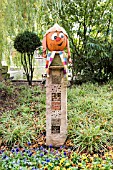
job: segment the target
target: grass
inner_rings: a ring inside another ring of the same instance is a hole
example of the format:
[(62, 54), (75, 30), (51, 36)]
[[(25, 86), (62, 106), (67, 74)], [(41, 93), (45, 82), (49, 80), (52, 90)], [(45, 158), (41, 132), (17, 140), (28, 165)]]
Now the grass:
[[(8, 111), (4, 111), (1, 116), (0, 132), (1, 154), (2, 161), (1, 165), (1, 169), (9, 169), (13, 170), (15, 166), (17, 170), (23, 169), (21, 170), (46, 169), (50, 170), (52, 169), (56, 170), (75, 169), (91, 169), (93, 170), (104, 169), (108, 170), (113, 169), (113, 130), (113, 81), (110, 82), (101, 86), (97, 84), (86, 83), (80, 86), (74, 86), (68, 89), (68, 139), (65, 146), (56, 150), (55, 148), (43, 148), (43, 150), (40, 149), (40, 145), (44, 146), (45, 142), (45, 138), (43, 134), (46, 128), (45, 119), (45, 112), (46, 108), (45, 103), (46, 98), (45, 94), (45, 90), (41, 91), (41, 89), (37, 86), (30, 87), (26, 86), (13, 86), (3, 87), (4, 91), (9, 89), (10, 96), (12, 95), (16, 96), (15, 100), (16, 107)], [(10, 149), (4, 149), (3, 145), (8, 146)], [(30, 146), (27, 145), (28, 142), (33, 144)], [(46, 149), (48, 153), (44, 153)], [(56, 156), (57, 156), (58, 160), (55, 160)], [(12, 153), (11, 148), (14, 149)], [(23, 154), (23, 149), (25, 151)], [(33, 153), (29, 155), (29, 153)], [(39, 155), (42, 154), (43, 156)]]
[(74, 88), (68, 90), (68, 133), (70, 137), (73, 141), (75, 148), (79, 149), (80, 151), (85, 150), (87, 150), (91, 152), (97, 151), (104, 148), (105, 150), (106, 145), (112, 145), (113, 131), (113, 123), (112, 125), (113, 119), (113, 87), (112, 82), (102, 86), (98, 86), (98, 84), (93, 84), (87, 83), (89, 84), (84, 84), (81, 86), (77, 86)]
[[(16, 109), (12, 110), (2, 113), (1, 119), (0, 130), (0, 131), (2, 142), (3, 143), (7, 145), (13, 146), (16, 143), (20, 143), (18, 144), (22, 146), (27, 142), (33, 140), (35, 140), (40, 133), (45, 129), (45, 103), (44, 105), (45, 99), (45, 92), (44, 94), (42, 93), (41, 92), (40, 88), (36, 86), (36, 87), (31, 88), (24, 86), (19, 86), (18, 89), (18, 98), (15, 99), (17, 103), (17, 105)], [(17, 92), (17, 87), (14, 87), (13, 92), (16, 90)]]

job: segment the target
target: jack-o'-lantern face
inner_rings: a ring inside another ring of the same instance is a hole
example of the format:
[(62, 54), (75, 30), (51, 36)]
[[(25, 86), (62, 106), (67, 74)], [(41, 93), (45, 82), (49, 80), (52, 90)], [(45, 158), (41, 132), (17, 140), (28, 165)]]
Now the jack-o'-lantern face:
[(67, 38), (65, 34), (62, 33), (64, 32), (54, 31), (56, 32), (51, 32), (46, 35), (47, 49), (48, 47), (49, 51), (63, 51), (65, 49), (66, 45), (66, 40)]

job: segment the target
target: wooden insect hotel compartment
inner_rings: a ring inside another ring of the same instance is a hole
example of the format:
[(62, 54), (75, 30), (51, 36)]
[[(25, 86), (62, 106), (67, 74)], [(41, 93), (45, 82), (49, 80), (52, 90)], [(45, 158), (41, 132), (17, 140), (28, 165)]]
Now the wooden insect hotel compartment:
[(49, 67), (50, 72), (49, 76), (46, 81), (46, 145), (60, 146), (63, 145), (66, 139), (67, 135), (67, 81), (65, 77), (64, 76), (64, 67), (62, 64), (59, 54), (55, 54), (55, 56), (50, 66)]

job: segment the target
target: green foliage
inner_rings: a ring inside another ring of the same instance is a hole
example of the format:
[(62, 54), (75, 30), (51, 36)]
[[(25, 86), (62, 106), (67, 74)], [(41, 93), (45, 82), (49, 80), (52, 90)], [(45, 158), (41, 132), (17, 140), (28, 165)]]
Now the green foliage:
[[(28, 113), (30, 112), (21, 112), (19, 116), (17, 113), (17, 111), (12, 111), (14, 112), (8, 112), (8, 117), (6, 112), (2, 116), (1, 121), (2, 125), (0, 125), (1, 132), (0, 133), (0, 134), (3, 139), (2, 141), (5, 145), (5, 143), (11, 147), (12, 146), (19, 143), (20, 146), (24, 146), (24, 144), (28, 141), (35, 141), (39, 133), (44, 129), (44, 115), (42, 115), (43, 119), (43, 120), (40, 120), (40, 116), (39, 116), (36, 118), (33, 113), (31, 114)], [(39, 117), (39, 122), (38, 120)]]
[[(0, 137), (2, 137), (2, 142), (7, 144), (11, 146), (18, 143), (22, 146), (28, 141), (35, 141), (37, 137), (45, 128), (45, 106), (43, 103), (43, 99), (45, 102), (45, 95), (42, 96), (39, 87), (37, 87), (29, 88), (23, 85), (18, 88), (19, 93), (18, 100), (16, 101), (19, 105), (18, 106), (15, 110), (9, 111), (5, 113), (3, 113), (1, 117), (0, 132)], [(17, 90), (16, 87), (15, 90)]]
[[(111, 1), (106, 1), (104, 2), (96, 0), (94, 1), (85, 1), (83, 4), (83, 1), (70, 2), (70, 4), (66, 5), (70, 8), (64, 8), (69, 10), (68, 11), (66, 10), (67, 15), (66, 17), (70, 18), (69, 21), (69, 26), (68, 28), (65, 22), (64, 25), (68, 29), (70, 37), (72, 48), (73, 68), (75, 83), (77, 82), (81, 83), (82, 82), (92, 81), (93, 82), (103, 82), (108, 81), (108, 80), (113, 78), (113, 67), (112, 62), (113, 64), (112, 49), (112, 26), (113, 22), (112, 21), (113, 15), (109, 14), (112, 13), (112, 5), (113, 5)], [(76, 11), (76, 16), (75, 14), (73, 11)], [(75, 28), (73, 28), (74, 23), (75, 24)]]
[[(9, 58), (12, 53), (14, 50), (13, 44), (14, 38), (16, 35), (27, 30), (31, 31), (32, 32), (38, 33), (39, 36), (42, 37), (42, 28), (41, 30), (42, 25), (41, 23), (43, 19), (41, 9), (42, 8), (41, 3), (42, 0), (40, 0), (36, 2), (36, 0), (31, 0), (27, 1), (23, 0), (11, 0), (13, 1), (7, 0), (1, 0), (0, 13), (0, 26), (1, 24), (0, 31), (0, 57), (1, 59), (3, 55), (5, 59), (6, 62), (7, 60), (9, 65)], [(6, 26), (7, 24), (7, 28)]]
[(30, 54), (28, 53), (32, 54), (36, 48), (37, 46), (38, 48), (41, 44), (40, 39), (35, 33), (27, 31), (23, 32), (25, 33), (21, 33), (17, 35), (14, 41), (14, 47), (18, 52), (22, 53), (26, 53)]
[(24, 170), (28, 170), (26, 169), (33, 170), (40, 170), (44, 169), (55, 170), (77, 170), (81, 169), (92, 170), (96, 169), (94, 170), (104, 169), (109, 170), (113, 169), (112, 159), (113, 157), (112, 156), (113, 152), (106, 152), (101, 158), (100, 156), (96, 154), (92, 155), (88, 154), (89, 155), (85, 154), (80, 155), (74, 152), (69, 149), (67, 150), (64, 148), (63, 147), (58, 150), (55, 149), (51, 147), (50, 145), (48, 149), (41, 146), (42, 147), (36, 148), (32, 148), (32, 147), (31, 143), (28, 143), (29, 147), (23, 148), (15, 147), (11, 149), (11, 151), (2, 152), (1, 156), (0, 157), (2, 160), (0, 167), (1, 170), (7, 169), (12, 170), (20, 170), (20, 168)]
[[(105, 82), (113, 78), (113, 48), (112, 44), (113, 38), (113, 2), (110, 0), (103, 1), (97, 0), (90, 1), (88, 0), (82, 1), (84, 0), (78, 0), (74, 1), (64, 0), (61, 4), (61, 1), (59, 0), (56, 4), (55, 1), (51, 2), (51, 0), (48, 0), (46, 4), (51, 12), (51, 16), (47, 21), (48, 25), (52, 25), (54, 21), (57, 22), (65, 28), (69, 36), (69, 38), (71, 49), (71, 55), (73, 62), (73, 79), (75, 83), (79, 83), (91, 81), (94, 82), (101, 82), (99, 83)], [(46, 18), (47, 20), (47, 15)]]
[(45, 110), (46, 106), (45, 105), (45, 101), (46, 95), (45, 97), (45, 93), (46, 92), (42, 93), (40, 88), (41, 87), (35, 86), (31, 88), (27, 87), (24, 85), (22, 86), (20, 86), (19, 89), (20, 93), (18, 99), (19, 107), (16, 109), (19, 111), (21, 111), (27, 114), (27, 113), (31, 113), (31, 112), (35, 114), (38, 113), (43, 114), (41, 115), (45, 114)]
[[(68, 90), (68, 137), (72, 142), (74, 146), (73, 149), (81, 152), (85, 150), (88, 152), (93, 153), (98, 152), (104, 149), (105, 150), (108, 146), (113, 145), (113, 116), (112, 118), (113, 110), (113, 83), (111, 80), (109, 83), (102, 86), (96, 85), (90, 83), (84, 84), (80, 86), (75, 86)], [(4, 143), (12, 145), (19, 142), (20, 145), (24, 145), (25, 142), (30, 141), (34, 141), (41, 132), (46, 129), (45, 121), (46, 117), (45, 113), (46, 111), (45, 98), (46, 100), (45, 91), (41, 92), (41, 89), (37, 86), (30, 87), (24, 85), (13, 88), (12, 86), (13, 91), (18, 91), (18, 99), (16, 99), (17, 105), (16, 109), (2, 114), (1, 119), (0, 130), (1, 128), (0, 134)]]
[(17, 35), (14, 41), (14, 46), (17, 51), (21, 53), (21, 62), (23, 66), (26, 76), (27, 80), (30, 86), (31, 84), (32, 86), (33, 71), (34, 73), (33, 62), (33, 55), (36, 48), (37, 47), (41, 45), (40, 39), (39, 38), (35, 33), (27, 31), (23, 32), (25, 33), (21, 33)]
[[(67, 150), (64, 146), (56, 150), (50, 146), (49, 149), (41, 147), (39, 149), (36, 144), (32, 146), (31, 142), (36, 143), (38, 135), (42, 133), (46, 128), (45, 119), (45, 111), (46, 113), (45, 104), (45, 91), (41, 91), (41, 89), (37, 86), (33, 86), (31, 87), (23, 85), (14, 87), (12, 85), (13, 92), (18, 90), (18, 99), (16, 99), (17, 103), (17, 109), (6, 112), (1, 115), (0, 134), (0, 138), (3, 144), (9, 145), (13, 149), (10, 151), (0, 151), (0, 157), (2, 160), (0, 164), (0, 169), (15, 169), (19, 170), (20, 168), (25, 169), (42, 169), (47, 168), (51, 170), (61, 169), (65, 168), (66, 169), (91, 169), (89, 170), (98, 169), (113, 169), (113, 153), (112, 149), (108, 152), (108, 148), (113, 148), (112, 147), (113, 143), (113, 105), (113, 81), (111, 81), (103, 86), (99, 86), (98, 84), (87, 83), (80, 86), (74, 86), (70, 89), (68, 89), (68, 137), (72, 144)], [(0, 89), (4, 89), (4, 84), (2, 84)], [(27, 142), (30, 147), (24, 147)]]
[(1, 36), (0, 55), (5, 54), (5, 56), (9, 56), (13, 48), (12, 42), (15, 36), (19, 33), (28, 29), (33, 32), (37, 32), (41, 39), (42, 39), (45, 32), (49, 28), (56, 22), (65, 28), (68, 34), (71, 48), (71, 56), (73, 60), (73, 80), (75, 80), (75, 83), (80, 83), (89, 81), (96, 82), (101, 82), (99, 83), (105, 82), (113, 78), (113, 17), (113, 4), (112, 0), (105, 0), (107, 1), (99, 0), (84, 0), (86, 1), (80, 0), (73, 1), (67, 0), (62, 1), (60, 0), (46, 0), (48, 1), (42, 0), (37, 1), (35, 0), (28, 0), (30, 1), (20, 0), (5, 1), (1, 0), (1, 7), (2, 11), (0, 17), (1, 29), (0, 27)]
[(11, 87), (10, 83), (6, 82), (7, 83), (1, 82), (0, 83), (0, 97), (6, 97), (8, 94), (9, 96), (13, 95), (13, 90), (14, 90), (12, 86)]
[(113, 104), (113, 96), (112, 98), (113, 93), (112, 92), (113, 89), (112, 80), (111, 83), (103, 86), (98, 86), (96, 83), (95, 85), (88, 83), (89, 84), (84, 84), (81, 86), (77, 86), (74, 88), (68, 90), (68, 132), (70, 137), (73, 141), (75, 145), (74, 150), (78, 149), (81, 153), (82, 150), (86, 150), (92, 152), (98, 151), (102, 149), (105, 149), (106, 146), (112, 145), (112, 134), (113, 124), (112, 126), (113, 116), (112, 118), (113, 110), (112, 106)]
[[(11, 112), (9, 112), (7, 117), (6, 114), (3, 114), (3, 116), (1, 120), (3, 126), (1, 128), (1, 132), (2, 130), (1, 137), (2, 135), (4, 136), (3, 141), (4, 143), (8, 143), (7, 144), (12, 146), (12, 145), (17, 143), (18, 141), (22, 147), (23, 142), (31, 140), (30, 139), (30, 137), (31, 133), (33, 137), (33, 134), (31, 129), (29, 132), (28, 128), (29, 130), (29, 125), (24, 119), (24, 123), (21, 118), (21, 121), (20, 122), (19, 117), (11, 116)], [(14, 112), (13, 115), (15, 114)], [(16, 122), (15, 120), (16, 119)]]

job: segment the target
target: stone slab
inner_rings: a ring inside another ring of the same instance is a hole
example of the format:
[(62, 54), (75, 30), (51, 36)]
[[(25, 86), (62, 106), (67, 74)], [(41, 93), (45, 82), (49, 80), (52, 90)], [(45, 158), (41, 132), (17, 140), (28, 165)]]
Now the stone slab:
[(67, 137), (67, 88), (63, 72), (62, 66), (61, 65), (61, 69), (53, 69), (51, 68), (50, 72), (50, 76), (46, 81), (46, 145), (60, 146), (63, 145)]

